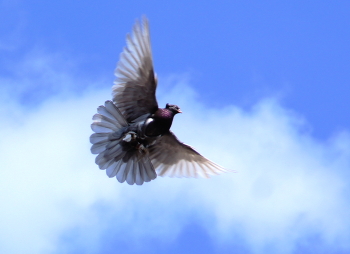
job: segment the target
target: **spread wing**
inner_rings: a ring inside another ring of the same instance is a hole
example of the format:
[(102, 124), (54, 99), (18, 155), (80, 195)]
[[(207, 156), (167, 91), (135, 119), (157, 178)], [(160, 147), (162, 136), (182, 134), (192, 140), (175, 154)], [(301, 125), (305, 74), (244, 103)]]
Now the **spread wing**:
[(127, 46), (121, 54), (115, 73), (117, 79), (112, 89), (113, 100), (128, 122), (131, 122), (142, 115), (154, 113), (158, 108), (158, 104), (155, 95), (157, 83), (153, 67), (148, 20), (144, 17), (142, 20), (142, 25), (137, 21), (133, 28), (132, 36), (127, 35)]
[(159, 138), (155, 144), (149, 147), (149, 155), (152, 163), (158, 175), (162, 176), (177, 177), (202, 177), (209, 178), (210, 175), (215, 175), (230, 171), (225, 169), (204, 157), (191, 147), (179, 141), (171, 131)]

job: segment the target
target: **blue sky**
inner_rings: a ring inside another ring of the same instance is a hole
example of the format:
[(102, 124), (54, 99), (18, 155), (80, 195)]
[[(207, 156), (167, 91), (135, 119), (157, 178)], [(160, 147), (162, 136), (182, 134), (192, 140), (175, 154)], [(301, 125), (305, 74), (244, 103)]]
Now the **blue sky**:
[[(350, 60), (350, 3), (346, 1), (270, 1), (266, 3), (259, 1), (94, 1), (2, 1), (0, 5), (0, 112), (2, 119), (0, 145), (2, 172), (0, 197), (4, 207), (0, 213), (0, 253), (266, 253), (346, 253), (350, 251), (350, 199), (349, 195), (350, 145), (349, 124)], [(155, 69), (159, 78), (158, 100), (161, 106), (168, 102), (178, 104), (184, 113), (175, 118), (173, 129), (181, 140), (194, 146), (207, 157), (224, 166), (239, 171), (234, 174), (226, 174), (207, 180), (159, 178), (140, 187), (120, 184), (99, 171), (89, 150), (90, 122), (97, 107), (110, 97), (114, 69), (125, 44), (125, 37), (136, 20), (144, 14), (149, 18)]]

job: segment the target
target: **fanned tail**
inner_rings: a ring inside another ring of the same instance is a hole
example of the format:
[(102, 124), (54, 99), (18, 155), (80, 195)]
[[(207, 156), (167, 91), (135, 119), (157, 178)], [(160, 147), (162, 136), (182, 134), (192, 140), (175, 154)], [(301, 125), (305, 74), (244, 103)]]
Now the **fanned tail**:
[(148, 156), (139, 149), (139, 145), (136, 139), (136, 133), (132, 132), (129, 132), (129, 125), (122, 114), (112, 101), (106, 101), (104, 106), (102, 105), (97, 108), (98, 113), (93, 116), (94, 121), (91, 126), (91, 127), (94, 132), (90, 137), (90, 142), (92, 143), (91, 152), (94, 154), (98, 154), (95, 160), (100, 169), (106, 169), (106, 173), (110, 177), (116, 176), (117, 180), (121, 183), (125, 181), (132, 186), (135, 182), (137, 185), (141, 185), (145, 182), (148, 182), (156, 178), (156, 174), (152, 164)]

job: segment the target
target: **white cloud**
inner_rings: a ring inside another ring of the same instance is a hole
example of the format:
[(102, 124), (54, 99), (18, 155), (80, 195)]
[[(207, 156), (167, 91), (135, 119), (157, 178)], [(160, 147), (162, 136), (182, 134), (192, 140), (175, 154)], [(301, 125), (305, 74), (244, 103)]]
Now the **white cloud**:
[[(101, 238), (107, 234), (118, 235), (119, 240), (153, 237), (164, 243), (173, 241), (192, 216), (196, 216), (217, 245), (233, 245), (238, 234), (252, 253), (291, 253), (303, 239), (317, 234), (323, 245), (342, 250), (350, 250), (350, 221), (347, 213), (350, 207), (348, 174), (350, 157), (350, 138), (346, 131), (335, 135), (328, 141), (315, 140), (305, 128), (306, 123), (300, 116), (282, 107), (273, 99), (262, 100), (248, 112), (233, 106), (221, 109), (211, 109), (197, 102), (195, 92), (182, 80), (168, 93), (160, 92), (160, 107), (167, 102), (177, 103), (185, 113), (176, 116), (173, 129), (181, 140), (194, 146), (203, 154), (219, 164), (239, 172), (221, 175), (208, 180), (159, 178), (140, 187), (120, 184), (114, 179), (109, 179), (94, 163), (94, 156), (90, 154), (88, 138), (91, 133), (90, 124), (97, 107), (110, 97), (110, 90), (87, 90), (80, 94), (69, 94), (69, 86), (65, 86), (64, 93), (49, 97), (35, 109), (27, 110), (25, 105), (2, 102), (2, 119), (0, 145), (1, 176), (0, 180), (2, 207), (0, 211), (0, 253), (52, 253), (60, 249), (64, 253), (73, 247), (61, 237), (73, 230), (79, 233), (72, 242), (85, 253), (95, 253), (99, 251)], [(59, 72), (60, 82), (72, 84), (82, 82)], [(44, 71), (50, 74), (50, 81), (54, 80), (55, 69), (51, 61)], [(112, 233), (110, 224), (115, 226)]]

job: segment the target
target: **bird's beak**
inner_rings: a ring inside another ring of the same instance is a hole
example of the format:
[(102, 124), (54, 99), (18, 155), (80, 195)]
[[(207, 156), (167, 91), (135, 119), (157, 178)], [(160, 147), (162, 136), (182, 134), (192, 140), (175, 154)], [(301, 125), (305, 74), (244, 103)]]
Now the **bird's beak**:
[(180, 109), (176, 112), (181, 113), (182, 113), (182, 111)]

